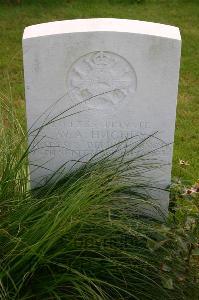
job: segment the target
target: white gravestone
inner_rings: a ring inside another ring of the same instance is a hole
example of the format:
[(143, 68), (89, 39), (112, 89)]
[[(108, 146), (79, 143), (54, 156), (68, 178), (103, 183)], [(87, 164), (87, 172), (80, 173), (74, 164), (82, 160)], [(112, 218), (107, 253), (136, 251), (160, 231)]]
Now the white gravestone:
[[(40, 184), (62, 165), (67, 161), (86, 160), (93, 154), (119, 141), (137, 134), (143, 137), (158, 131), (157, 137), (166, 143), (172, 143), (174, 138), (175, 121), (181, 45), (180, 33), (177, 27), (141, 21), (114, 19), (86, 19), (82, 20), (69, 20), (35, 25), (25, 28), (23, 43), (25, 86), (28, 127), (30, 131), (29, 142), (34, 148), (29, 155), (32, 187)], [(156, 179), (162, 182), (162, 188), (170, 183), (171, 175), (172, 145), (164, 151), (156, 152), (166, 166), (161, 174), (157, 173)], [(168, 206), (168, 193), (161, 203), (162, 209), (166, 210)], [(37, 128), (45, 123), (49, 124), (38, 135)], [(68, 107), (74, 107), (67, 111)], [(37, 133), (37, 138), (33, 141)]]

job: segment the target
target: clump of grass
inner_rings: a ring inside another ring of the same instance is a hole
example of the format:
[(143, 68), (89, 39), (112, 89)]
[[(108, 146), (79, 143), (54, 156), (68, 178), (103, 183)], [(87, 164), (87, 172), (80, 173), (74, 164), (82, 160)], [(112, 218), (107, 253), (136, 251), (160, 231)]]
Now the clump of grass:
[[(135, 214), (139, 202), (146, 203), (155, 209), (153, 198), (146, 197), (145, 189), (153, 188), (143, 179), (144, 170), (157, 166), (142, 157), (129, 161), (124, 158), (127, 152), (126, 140), (120, 143), (120, 154), (114, 150), (104, 155), (95, 157), (80, 168), (64, 176), (62, 180), (46, 183), (46, 185), (31, 191), (29, 185), (27, 156), (29, 149), (26, 145), (25, 134), (13, 111), (1, 100), (1, 138), (2, 142), (0, 162), (0, 203), (1, 207), (0, 240), (0, 299), (100, 299), (188, 299), (190, 290), (197, 294), (195, 275), (186, 260), (190, 245), (182, 234), (178, 232), (180, 219), (174, 220), (172, 213), (165, 223)], [(185, 276), (189, 269), (189, 277)]]

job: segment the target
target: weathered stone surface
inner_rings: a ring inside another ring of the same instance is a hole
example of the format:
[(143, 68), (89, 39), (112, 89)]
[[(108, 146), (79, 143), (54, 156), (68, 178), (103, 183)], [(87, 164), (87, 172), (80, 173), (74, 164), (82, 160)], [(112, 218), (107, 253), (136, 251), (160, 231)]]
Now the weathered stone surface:
[[(143, 138), (157, 131), (158, 133), (151, 143), (157, 147), (161, 147), (165, 143), (173, 143), (174, 136), (181, 42), (179, 29), (172, 26), (139, 21), (112, 19), (90, 19), (86, 20), (75, 20), (47, 23), (26, 27), (23, 38), (24, 66), (26, 99), (28, 127), (30, 131), (29, 142), (35, 147), (30, 154), (30, 164), (32, 187), (40, 184), (66, 161), (70, 161), (65, 167), (70, 168), (75, 160), (81, 159), (86, 160), (93, 154), (123, 139), (136, 135)], [(172, 145), (156, 152), (156, 159), (167, 165), (161, 170), (155, 172), (152, 177), (154, 181), (164, 187), (170, 183), (172, 155)], [(53, 120), (60, 113), (59, 120), (50, 124), (42, 130), (33, 142), (38, 127)], [(168, 193), (160, 200), (162, 209), (166, 210), (168, 205)]]

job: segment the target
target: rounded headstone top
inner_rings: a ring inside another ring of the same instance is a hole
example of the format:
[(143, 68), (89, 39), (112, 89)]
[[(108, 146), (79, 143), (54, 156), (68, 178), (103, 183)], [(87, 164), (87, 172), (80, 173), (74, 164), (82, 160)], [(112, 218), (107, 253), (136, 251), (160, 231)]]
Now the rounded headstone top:
[(142, 34), (156, 36), (178, 40), (181, 40), (179, 28), (174, 26), (166, 25), (157, 23), (149, 22), (134, 20), (123, 19), (105, 18), (92, 18), (90, 19), (79, 19), (59, 21), (45, 23), (29, 26), (25, 28), (24, 32), (23, 39), (27, 39), (51, 35), (55, 35), (67, 33), (84, 32), (125, 32), (138, 34)]

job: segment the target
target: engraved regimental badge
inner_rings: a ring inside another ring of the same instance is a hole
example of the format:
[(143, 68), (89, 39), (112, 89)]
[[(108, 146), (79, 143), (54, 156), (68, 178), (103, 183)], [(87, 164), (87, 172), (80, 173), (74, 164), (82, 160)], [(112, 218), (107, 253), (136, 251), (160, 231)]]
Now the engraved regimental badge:
[(78, 103), (83, 102), (89, 108), (108, 111), (118, 109), (118, 106), (122, 105), (131, 100), (136, 90), (137, 82), (136, 74), (133, 68), (126, 59), (114, 53), (106, 51), (98, 51), (96, 52), (89, 53), (81, 57), (74, 62), (69, 70), (67, 78), (67, 89), (72, 100)]

